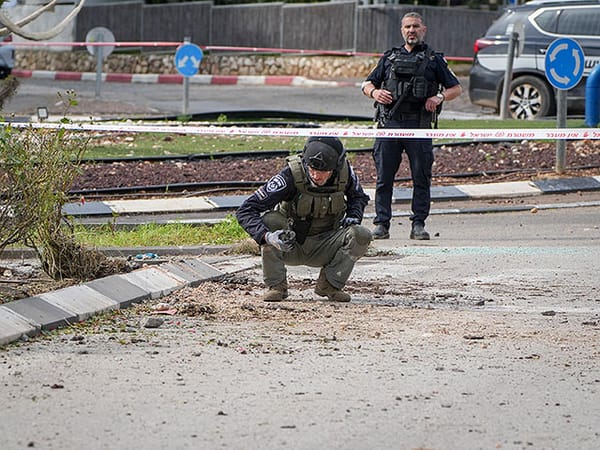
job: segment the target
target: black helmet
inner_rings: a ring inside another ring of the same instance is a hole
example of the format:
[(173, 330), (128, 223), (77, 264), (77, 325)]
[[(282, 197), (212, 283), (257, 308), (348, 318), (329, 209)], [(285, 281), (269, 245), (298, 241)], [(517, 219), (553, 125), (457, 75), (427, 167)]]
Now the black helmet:
[(345, 156), (345, 150), (341, 141), (335, 137), (309, 137), (306, 142), (302, 156), (302, 160), (306, 166), (321, 171), (330, 171), (338, 169), (340, 167)]

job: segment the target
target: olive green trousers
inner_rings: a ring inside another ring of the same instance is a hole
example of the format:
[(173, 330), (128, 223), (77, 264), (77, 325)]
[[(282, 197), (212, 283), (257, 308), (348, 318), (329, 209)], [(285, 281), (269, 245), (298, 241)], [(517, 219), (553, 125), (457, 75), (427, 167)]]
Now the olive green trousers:
[(372, 238), (370, 230), (362, 225), (353, 225), (348, 227), (326, 232), (313, 236), (308, 236), (302, 245), (296, 243), (291, 251), (283, 252), (268, 244), (262, 245), (262, 261), (264, 282), (267, 287), (273, 287), (287, 280), (287, 274), (286, 265), (294, 266), (303, 265), (314, 267), (320, 267), (325, 271), (325, 275), (330, 284), (337, 289), (343, 289), (352, 271), (357, 260), (366, 253)]

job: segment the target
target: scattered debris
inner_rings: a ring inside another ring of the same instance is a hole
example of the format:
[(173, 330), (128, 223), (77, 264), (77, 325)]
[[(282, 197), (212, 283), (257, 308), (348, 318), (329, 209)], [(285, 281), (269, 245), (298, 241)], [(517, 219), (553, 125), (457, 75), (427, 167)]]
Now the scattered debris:
[(164, 321), (164, 319), (163, 318), (155, 317), (148, 317), (143, 320), (142, 325), (145, 328), (158, 328), (163, 325)]
[(463, 338), (467, 340), (483, 340), (485, 336), (481, 335), (471, 334), (468, 334), (463, 336)]

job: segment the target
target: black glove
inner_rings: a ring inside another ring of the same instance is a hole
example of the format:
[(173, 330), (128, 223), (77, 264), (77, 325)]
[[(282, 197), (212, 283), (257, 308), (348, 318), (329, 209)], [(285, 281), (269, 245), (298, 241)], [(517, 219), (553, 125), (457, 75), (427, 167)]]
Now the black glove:
[(290, 251), (293, 249), (295, 242), (295, 232), (288, 230), (278, 230), (273, 232), (267, 232), (265, 235), (265, 239), (266, 243), (272, 246), (281, 251), (286, 252)]
[(357, 225), (360, 224), (361, 220), (357, 218), (351, 217), (345, 217), (345, 218), (341, 220), (340, 225), (345, 228), (353, 225)]

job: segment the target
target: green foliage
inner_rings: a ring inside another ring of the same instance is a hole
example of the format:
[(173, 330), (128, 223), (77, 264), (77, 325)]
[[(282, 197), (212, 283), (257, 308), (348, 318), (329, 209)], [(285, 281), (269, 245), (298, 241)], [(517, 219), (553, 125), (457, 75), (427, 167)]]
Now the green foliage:
[(153, 247), (176, 246), (215, 245), (224, 245), (238, 242), (248, 237), (233, 215), (228, 215), (224, 220), (213, 225), (197, 225), (180, 223), (164, 224), (150, 223), (127, 229), (118, 229), (112, 224), (106, 224), (101, 226), (91, 227), (76, 226), (76, 233), (78, 240), (88, 245), (96, 247)]
[(37, 129), (30, 127), (18, 129), (6, 124), (0, 131), (0, 253), (8, 244), (21, 243), (35, 250), (45, 271), (54, 279), (73, 278), (81, 280), (90, 279), (114, 270), (102, 254), (82, 247), (75, 239), (71, 228), (64, 224), (62, 209), (68, 199), (67, 194), (78, 171), (77, 164), (87, 145), (87, 138), (79, 133), (70, 133), (63, 129)]
[(121, 157), (204, 154), (223, 153), (258, 150), (284, 150), (297, 151), (303, 148), (305, 138), (301, 137), (284, 138), (269, 136), (238, 136), (179, 134), (133, 133), (115, 133), (110, 136), (103, 133), (92, 136), (85, 158)]
[(60, 221), (60, 208), (67, 200), (66, 194), (76, 173), (72, 160), (77, 158), (77, 138), (73, 139), (74, 148), (65, 152), (61, 144), (66, 138), (65, 131), (36, 130), (32, 128), (14, 129), (9, 125), (3, 127), (0, 133), (0, 179), (2, 179), (1, 195), (0, 232), (0, 251), (8, 244), (21, 240), (30, 239), (43, 228), (46, 221)]

